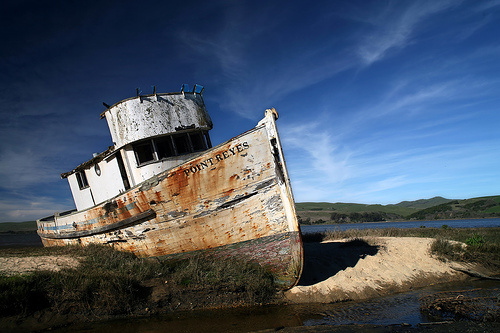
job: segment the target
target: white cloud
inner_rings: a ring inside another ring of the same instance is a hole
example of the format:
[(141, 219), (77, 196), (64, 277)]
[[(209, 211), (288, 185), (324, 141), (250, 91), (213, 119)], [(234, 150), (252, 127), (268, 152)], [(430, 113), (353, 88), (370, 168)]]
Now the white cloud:
[(417, 2), (411, 2), (410, 6), (404, 8), (400, 8), (401, 2), (383, 9), (383, 11), (371, 19), (371, 27), (372, 32), (366, 35), (358, 47), (358, 54), (365, 64), (369, 65), (384, 58), (388, 52), (394, 49), (402, 49), (411, 43), (411, 37), (416, 29), (425, 19), (442, 11), (458, 4), (458, 1), (419, 1)]
[(28, 148), (22, 148), (16, 151), (3, 149), (0, 159), (0, 188), (12, 190), (28, 188), (40, 184), (53, 182), (59, 178), (58, 170), (47, 161), (45, 152), (38, 151)]
[(63, 212), (69, 210), (74, 209), (74, 205), (71, 201), (71, 199), (60, 201), (50, 197), (38, 197), (24, 196), (8, 199), (2, 199), (0, 202), (0, 222), (11, 222), (30, 221), (53, 215), (56, 212)]
[[(441, 138), (456, 134), (453, 127), (441, 129), (448, 123), (444, 120), (435, 126), (440, 131), (434, 132), (426, 132), (419, 128), (407, 133), (403, 131), (400, 136), (390, 129), (365, 133), (365, 137), (347, 141), (344, 133), (330, 124), (327, 118), (321, 117), (324, 121), (295, 124), (279, 124), (295, 197), (298, 202), (309, 201), (382, 203), (396, 203), (398, 198), (402, 200), (427, 197), (451, 192), (450, 198), (467, 197), (467, 190), (471, 181), (477, 177), (485, 177), (489, 174), (491, 179), (495, 179), (495, 174), (500, 177), (495, 165), (500, 162), (500, 156), (492, 148), (497, 144), (494, 139), (489, 141), (481, 140), (470, 142), (443, 143)], [(458, 116), (447, 120), (452, 123), (467, 121), (470, 117)], [(484, 183), (478, 186), (485, 188), (489, 185)], [(424, 128), (430, 124), (423, 124)]]
[(478, 11), (484, 11), (491, 10), (492, 8), (500, 6), (500, 0), (494, 0), (490, 1), (482, 1), (477, 3), (478, 5), (479, 6), (475, 9)]
[(307, 175), (310, 177), (315, 175), (320, 178), (326, 179), (330, 182), (337, 183), (349, 178), (349, 153), (341, 150), (334, 137), (330, 131), (326, 131), (319, 122), (310, 122), (310, 123), (298, 125), (285, 125), (280, 127), (283, 134), (281, 138), (289, 151), (296, 150), (295, 161), (302, 165), (304, 169), (310, 168), (312, 171)]

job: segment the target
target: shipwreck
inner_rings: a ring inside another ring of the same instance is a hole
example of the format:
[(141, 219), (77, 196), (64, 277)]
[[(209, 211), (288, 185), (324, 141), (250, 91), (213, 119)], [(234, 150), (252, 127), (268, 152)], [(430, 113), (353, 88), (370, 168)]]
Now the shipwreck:
[(161, 260), (171, 260), (202, 256), (218, 259), (233, 258), (255, 262), (270, 270), (283, 290), (293, 287), (300, 277), (303, 264), (302, 242), (289, 178), (275, 121), (279, 118), (275, 109), (266, 110), (264, 118), (254, 128), (212, 148), (209, 132), (213, 126), (203, 100), (203, 86), (195, 85), (191, 91), (184, 84), (180, 92), (166, 93), (140, 94), (106, 107), (101, 117), (107, 120), (113, 143), (108, 149), (70, 171), (60, 175), (69, 182), (76, 209), (37, 220), (38, 233), (45, 247), (75, 244), (87, 245), (93, 243), (108, 244), (119, 250), (132, 252), (139, 257), (157, 257)]

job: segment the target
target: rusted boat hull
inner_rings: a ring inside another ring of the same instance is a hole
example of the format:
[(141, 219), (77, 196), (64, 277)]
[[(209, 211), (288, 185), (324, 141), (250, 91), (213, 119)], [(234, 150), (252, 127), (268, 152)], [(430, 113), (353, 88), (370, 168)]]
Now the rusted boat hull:
[(269, 111), (257, 127), (214, 148), (210, 149), (178, 166), (157, 175), (106, 202), (85, 210), (38, 220), (38, 232), (45, 246), (98, 243), (109, 244), (120, 250), (132, 252), (141, 257), (158, 257), (165, 260), (180, 259), (201, 255), (217, 258), (235, 258), (256, 262), (272, 271), (284, 290), (296, 285), (301, 273), (303, 261), (302, 243), (289, 180), (275, 123), (275, 112)]

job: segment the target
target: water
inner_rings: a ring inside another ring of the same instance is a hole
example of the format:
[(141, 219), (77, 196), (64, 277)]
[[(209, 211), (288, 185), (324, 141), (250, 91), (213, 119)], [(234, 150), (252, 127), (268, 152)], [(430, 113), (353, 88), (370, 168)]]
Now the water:
[(308, 319), (304, 321), (304, 326), (313, 325), (337, 325), (360, 324), (389, 325), (406, 323), (412, 325), (443, 320), (443, 318), (437, 318), (429, 317), (420, 311), (420, 299), (426, 296), (445, 291), (468, 290), (480, 288), (487, 293), (497, 296), (500, 295), (500, 281), (470, 279), (472, 280), (443, 284), (429, 287), (413, 291), (363, 301), (332, 304), (328, 305), (323, 305), (323, 310), (320, 314), (320, 318)]
[(0, 233), (0, 247), (39, 247), (43, 246), (40, 236), (36, 233)]
[[(328, 304), (309, 304), (281, 306), (266, 306), (255, 308), (250, 308), (186, 312), (147, 318), (133, 318), (72, 326), (71, 331), (78, 332), (95, 333), (99, 332), (114, 333), (142, 332), (157, 333), (162, 332), (177, 333), (184, 332), (215, 333), (246, 332), (287, 327), (326, 325), (350, 325), (354, 324), (391, 325), (409, 324), (413, 326), (417, 324), (443, 320), (443, 318), (431, 318), (420, 312), (420, 299), (425, 296), (444, 291), (471, 289), (481, 288), (488, 291), (493, 295), (500, 295), (500, 285), (499, 281), (474, 280), (438, 285), (404, 293), (362, 301), (356, 301)], [(56, 332), (67, 331), (68, 327), (63, 330), (52, 330)]]
[(323, 232), (329, 230), (338, 230), (342, 231), (350, 229), (366, 229), (389, 228), (420, 228), (421, 226), (439, 228), (443, 225), (446, 225), (452, 228), (472, 228), (495, 227), (500, 227), (500, 218), (489, 218), (485, 219), (474, 219), (452, 220), (413, 221), (403, 222), (384, 222), (362, 223), (331, 224), (319, 225), (302, 225), (301, 228), (302, 233), (308, 233)]

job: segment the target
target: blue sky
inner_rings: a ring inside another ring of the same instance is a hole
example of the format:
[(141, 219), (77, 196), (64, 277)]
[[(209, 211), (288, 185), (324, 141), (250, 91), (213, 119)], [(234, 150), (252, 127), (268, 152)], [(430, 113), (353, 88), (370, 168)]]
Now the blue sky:
[(31, 220), (75, 207), (67, 183), (58, 176), (112, 145), (106, 122), (98, 117), (103, 110), (102, 101), (111, 104), (134, 95), (138, 86), (147, 95), (155, 84), (158, 92), (178, 91), (183, 83), (204, 85), (205, 103), (215, 125), (210, 135), (215, 145), (255, 126), (268, 107), (275, 107), (280, 115), (278, 124), (296, 201), (354, 202), (387, 204), (432, 197), (465, 198), (500, 194), (500, 1), (189, 1), (80, 1), (3, 1), (0, 10), (0, 24), (3, 34), (0, 51), (0, 221), (22, 221)]

